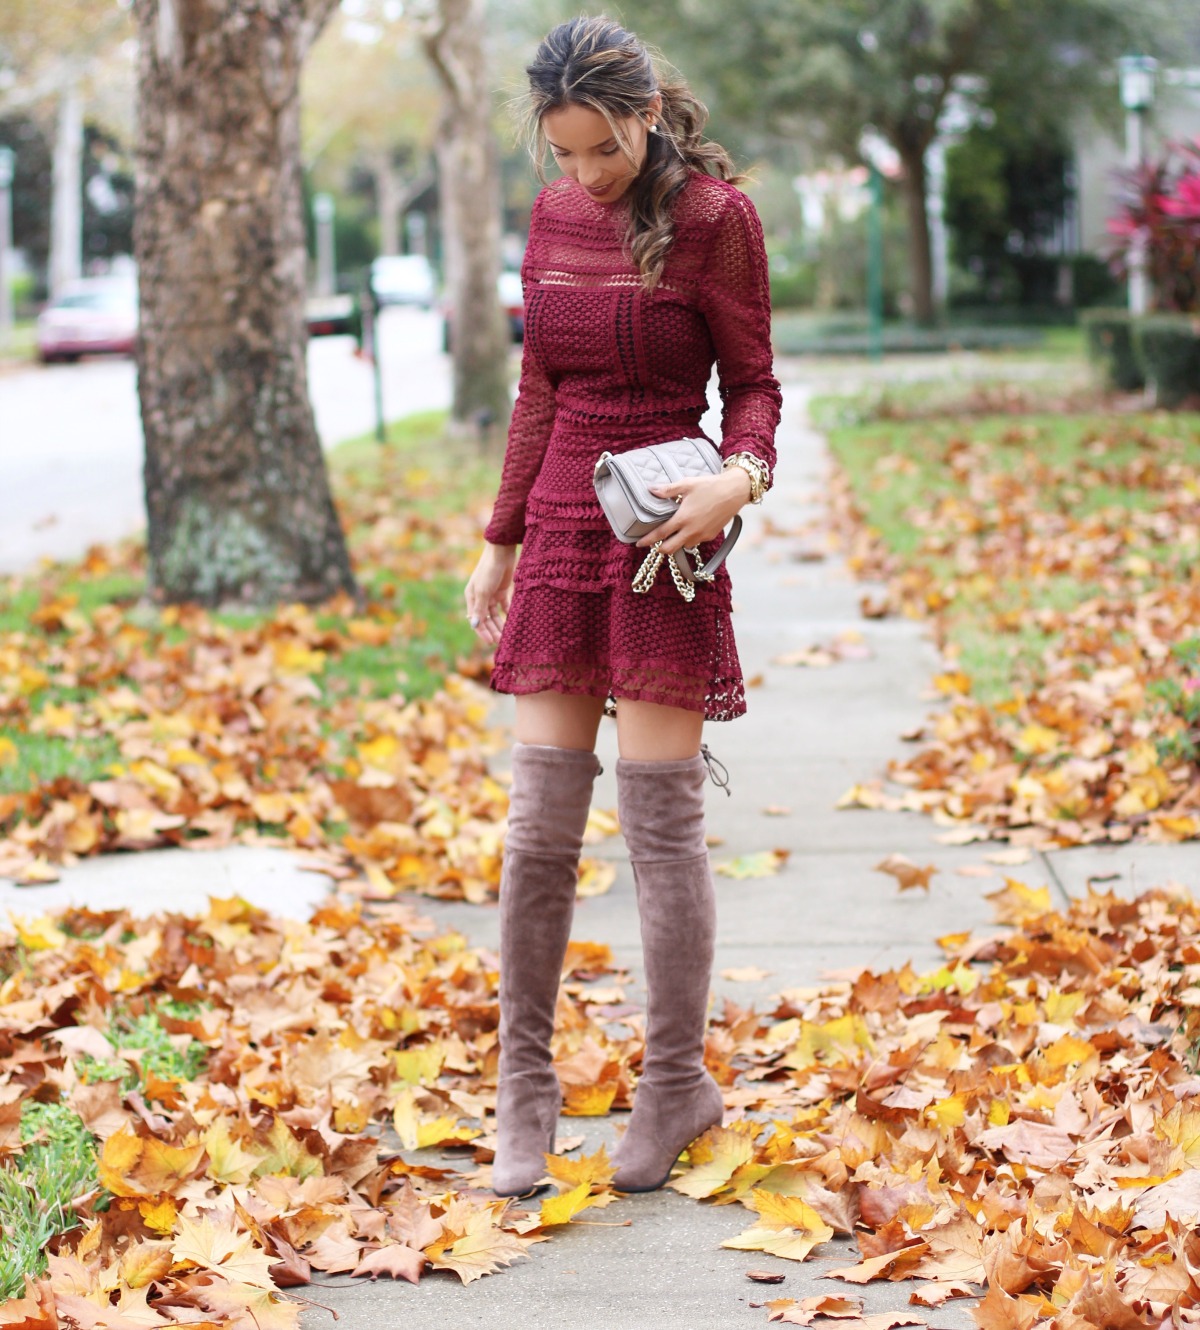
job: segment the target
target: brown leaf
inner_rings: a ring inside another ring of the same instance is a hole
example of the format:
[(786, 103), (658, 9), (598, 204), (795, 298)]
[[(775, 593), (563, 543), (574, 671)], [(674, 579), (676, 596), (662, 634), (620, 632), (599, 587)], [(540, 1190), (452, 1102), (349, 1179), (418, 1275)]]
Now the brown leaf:
[(875, 865), (875, 870), (896, 877), (900, 891), (920, 888), (928, 892), (930, 888), (929, 878), (939, 870), (933, 865), (919, 867), (905, 855), (894, 852)]
[(393, 1243), (367, 1253), (352, 1272), (352, 1276), (370, 1276), (373, 1280), (384, 1274), (394, 1279), (403, 1279), (414, 1284), (418, 1283), (427, 1260), (423, 1252), (399, 1243)]

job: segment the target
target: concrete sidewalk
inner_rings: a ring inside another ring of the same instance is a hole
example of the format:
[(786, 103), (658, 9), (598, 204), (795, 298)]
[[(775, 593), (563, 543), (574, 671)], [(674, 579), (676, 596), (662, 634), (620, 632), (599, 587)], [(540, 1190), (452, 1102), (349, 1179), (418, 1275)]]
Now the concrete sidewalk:
[[(827, 455), (806, 421), (807, 385), (795, 382), (786, 388), (777, 489), (761, 514), (753, 509), (733, 563), (738, 641), (747, 678), (763, 677), (750, 694), (750, 715), (734, 724), (709, 727), (707, 742), (731, 773), (732, 798), (710, 789), (710, 828), (723, 839), (714, 859), (782, 847), (792, 855), (777, 877), (742, 882), (718, 877), (719, 941), (716, 970), (757, 964), (771, 974), (759, 984), (715, 982), (715, 989), (745, 1005), (788, 987), (815, 983), (830, 970), (941, 965), (937, 936), (970, 928), (988, 933), (994, 926), (985, 893), (1001, 887), (1006, 872), (1034, 886), (1049, 884), (1060, 900), (1085, 890), (1088, 876), (1118, 874), (1117, 889), (1132, 891), (1167, 880), (1186, 880), (1200, 861), (1200, 846), (1108, 848), (1058, 852), (987, 879), (956, 874), (997, 846), (943, 847), (932, 820), (913, 814), (833, 810), (848, 786), (876, 775), (905, 746), (898, 736), (925, 718), (937, 660), (919, 625), (906, 620), (863, 621), (857, 608), (864, 590), (838, 560), (800, 561), (798, 551), (819, 547)], [(334, 1279), (300, 1292), (336, 1309), (345, 1330), (371, 1330), (400, 1323), (418, 1330), (576, 1325), (605, 1330), (710, 1329), (766, 1325), (766, 1311), (749, 1303), (848, 1291), (845, 1284), (820, 1278), (823, 1271), (855, 1260), (851, 1242), (839, 1239), (804, 1265), (718, 1247), (749, 1223), (742, 1207), (700, 1204), (667, 1190), (623, 1201), (595, 1214), (630, 1227), (572, 1226), (532, 1250), (531, 1259), (464, 1288), (451, 1275), (426, 1277), (419, 1286)], [(202, 907), (205, 895), (238, 892), (265, 907), (302, 917), (327, 885), (281, 852), (239, 849), (211, 854), (151, 853), (85, 862), (55, 886), (31, 890), (0, 886), (0, 906), (37, 912), (71, 898), (106, 905)], [(600, 848), (618, 864), (618, 879), (609, 894), (579, 903), (574, 936), (607, 943), (640, 981), (640, 950), (632, 879), (619, 839)], [(496, 946), (496, 910), (415, 898), (422, 911), (481, 945)], [(817, 670), (773, 663), (783, 654), (830, 641), (842, 630), (860, 631), (870, 654)], [(903, 892), (873, 865), (893, 850), (938, 867), (930, 892)], [(907, 1310), (911, 1285), (899, 1281), (856, 1288), (870, 1311)], [(586, 1151), (615, 1142), (620, 1118), (563, 1120), (564, 1134), (586, 1134)], [(615, 725), (602, 726), (599, 806), (614, 807)], [(931, 1326), (967, 1330), (975, 1324), (963, 1302), (923, 1314)], [(786, 1275), (780, 1287), (749, 1283), (744, 1272), (768, 1267)], [(791, 807), (788, 817), (764, 815), (770, 804)], [(787, 534), (763, 535), (766, 516)], [(313, 1309), (303, 1323), (315, 1328), (324, 1314)]]

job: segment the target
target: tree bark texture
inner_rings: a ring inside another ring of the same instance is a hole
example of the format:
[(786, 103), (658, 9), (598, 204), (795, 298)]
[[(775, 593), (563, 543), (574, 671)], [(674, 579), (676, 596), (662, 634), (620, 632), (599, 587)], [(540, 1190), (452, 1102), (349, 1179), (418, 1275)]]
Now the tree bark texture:
[(931, 326), (935, 321), (931, 240), (927, 200), (928, 184), (924, 145), (919, 148), (897, 144), (904, 170), (903, 187), (908, 216), (908, 232), (913, 318), (920, 326)]
[[(424, 46), (443, 86), (443, 109), (436, 151), (448, 294), (452, 311), (453, 421), (461, 425), (484, 419), (502, 428), (510, 412), (507, 366), (509, 340), (507, 324), (496, 293), (500, 261), (501, 202), (497, 151), (491, 125), (492, 103), (485, 51), (486, 0), (437, 0), (436, 13), (423, 30)], [(495, 437), (503, 437), (503, 428), (495, 429)]]
[(160, 600), (267, 604), (281, 600), (318, 601), (355, 587), (347, 550), (332, 499), (307, 389), (304, 307), (306, 267), (301, 197), (298, 82), (303, 57), (336, 0), (134, 0), (139, 33), (136, 251), (140, 284), (139, 392), (146, 444), (145, 475), (151, 593)]

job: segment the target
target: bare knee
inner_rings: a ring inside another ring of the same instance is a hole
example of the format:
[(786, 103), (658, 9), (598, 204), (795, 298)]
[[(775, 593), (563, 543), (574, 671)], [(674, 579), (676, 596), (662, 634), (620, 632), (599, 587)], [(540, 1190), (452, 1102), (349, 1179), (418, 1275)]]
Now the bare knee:
[(599, 698), (561, 694), (553, 692), (535, 693), (516, 697), (515, 739), (521, 743), (594, 751), (600, 721), (603, 714), (604, 702)]
[(695, 757), (700, 751), (703, 722), (703, 713), (645, 702), (619, 699), (617, 705), (618, 743), (621, 758), (637, 761), (673, 761)]

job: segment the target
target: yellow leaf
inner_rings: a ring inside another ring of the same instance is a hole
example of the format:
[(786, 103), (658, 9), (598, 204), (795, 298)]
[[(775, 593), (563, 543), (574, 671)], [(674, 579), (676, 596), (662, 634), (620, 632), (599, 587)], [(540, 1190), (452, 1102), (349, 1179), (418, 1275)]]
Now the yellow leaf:
[(29, 920), (15, 914), (11, 916), (16, 933), (22, 944), (30, 951), (53, 950), (63, 947), (67, 941), (66, 936), (53, 922), (48, 916), (44, 915)]
[(123, 1283), (134, 1289), (143, 1287), (166, 1276), (174, 1263), (170, 1244), (165, 1242), (150, 1242), (142, 1240), (127, 1249), (121, 1258), (119, 1266), (119, 1277)]
[(214, 1271), (232, 1283), (242, 1283), (269, 1290), (275, 1287), (270, 1271), (277, 1262), (256, 1246), (251, 1234), (235, 1232), (229, 1221), (216, 1223), (206, 1216), (196, 1221), (182, 1214), (178, 1218), (178, 1231), (171, 1248), (176, 1262), (189, 1262), (198, 1267)]
[(281, 1118), (275, 1118), (266, 1141), (270, 1149), (253, 1171), (256, 1176), (273, 1175), (293, 1176), (302, 1179), (324, 1173), (324, 1166), (320, 1158), (310, 1153)]
[(789, 1260), (804, 1261), (815, 1246), (833, 1236), (833, 1229), (826, 1226), (824, 1237), (817, 1233), (795, 1230), (790, 1228), (764, 1225), (754, 1225), (741, 1234), (722, 1242), (721, 1247), (730, 1249), (763, 1251)]
[(540, 1219), (543, 1227), (551, 1227), (568, 1223), (573, 1216), (589, 1206), (592, 1202), (590, 1183), (582, 1182), (577, 1186), (543, 1202), (540, 1208)]
[(563, 1114), (569, 1116), (603, 1116), (608, 1113), (616, 1094), (618, 1086), (617, 1081), (613, 1080), (601, 1084), (583, 1085), (570, 1084), (564, 1087)]
[(822, 1241), (831, 1236), (833, 1231), (815, 1210), (799, 1196), (786, 1194), (755, 1188), (746, 1204), (749, 1209), (758, 1213), (762, 1224), (783, 1226), (811, 1233), (823, 1233)]
[(292, 811), (292, 801), (287, 794), (275, 791), (267, 791), (255, 795), (250, 802), (251, 811), (258, 821), (269, 823), (286, 823)]
[(556, 1155), (547, 1156), (547, 1174), (557, 1181), (575, 1187), (581, 1184), (607, 1186), (611, 1181), (614, 1171), (614, 1167), (608, 1157), (606, 1149), (603, 1145), (594, 1154), (575, 1159)]
[(927, 1116), (934, 1120), (944, 1133), (954, 1127), (962, 1125), (965, 1119), (966, 1107), (966, 1099), (963, 1094), (957, 1093), (942, 1099), (938, 1100), (926, 1110)]
[(138, 1211), (147, 1227), (153, 1231), (165, 1235), (173, 1232), (177, 1216), (176, 1202), (168, 1195), (157, 1201), (142, 1199), (138, 1205)]
[(1017, 740), (1017, 747), (1026, 753), (1036, 755), (1052, 752), (1060, 744), (1062, 737), (1057, 730), (1035, 723), (1030, 723), (1021, 732)]
[(227, 1118), (223, 1116), (214, 1119), (202, 1138), (209, 1160), (206, 1175), (215, 1181), (229, 1185), (243, 1185), (249, 1182), (255, 1169), (262, 1160), (262, 1154), (249, 1152), (231, 1134)]
[[(480, 1209), (462, 1220), (454, 1219), (455, 1226), (444, 1230), (443, 1237), (425, 1250), (434, 1269), (448, 1269), (457, 1274), (464, 1284), (491, 1273), (527, 1255), (525, 1245), (515, 1235), (505, 1232), (498, 1227), (495, 1216), (490, 1209)], [(447, 1212), (446, 1223), (451, 1224), (451, 1212)]]
[(1026, 920), (1048, 913), (1052, 907), (1049, 886), (1032, 889), (1016, 879), (1006, 877), (1006, 886), (1002, 890), (986, 894), (986, 899), (993, 900), (997, 921), (1002, 923), (1019, 924)]
[(0, 766), (6, 766), (15, 765), (19, 759), (19, 749), (12, 739), (6, 736), (0, 736)]
[(141, 1156), (143, 1144), (142, 1140), (123, 1127), (106, 1138), (97, 1164), (99, 1180), (114, 1195), (124, 1197), (136, 1197), (146, 1194), (131, 1186), (126, 1180), (126, 1175), (131, 1172)]
[(609, 890), (616, 878), (617, 871), (614, 863), (585, 857), (579, 863), (576, 893), (578, 898), (589, 898), (603, 895)]
[(704, 1134), (688, 1148), (688, 1167), (684, 1173), (670, 1182), (672, 1188), (696, 1199), (712, 1196), (726, 1188), (735, 1172), (753, 1159), (755, 1138), (760, 1124), (749, 1122), (739, 1122), (727, 1127), (714, 1127)]
[(431, 1085), (438, 1079), (445, 1058), (445, 1046), (440, 1040), (408, 1049), (394, 1051), (391, 1055), (398, 1077), (410, 1086)]

